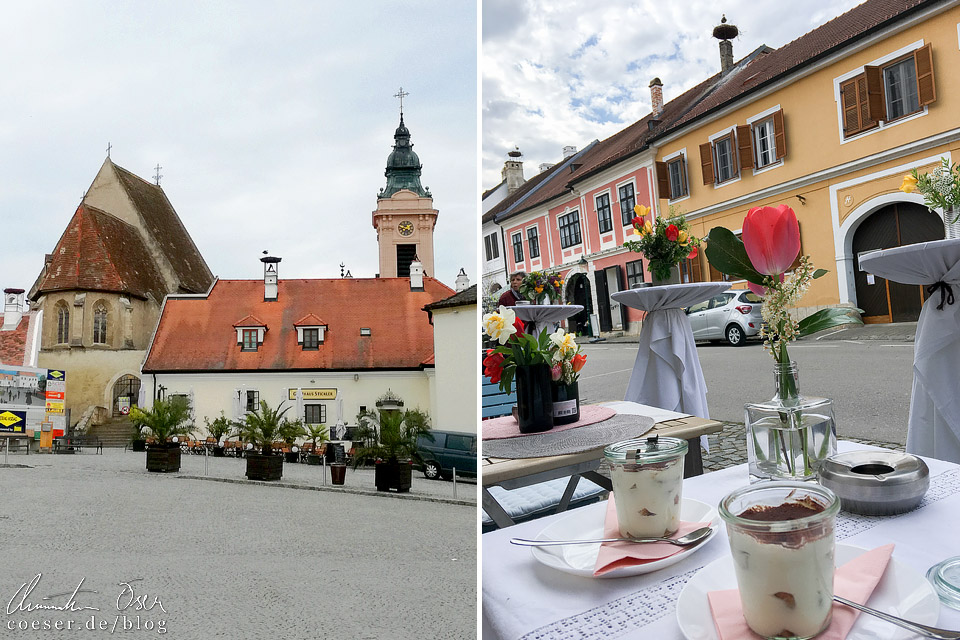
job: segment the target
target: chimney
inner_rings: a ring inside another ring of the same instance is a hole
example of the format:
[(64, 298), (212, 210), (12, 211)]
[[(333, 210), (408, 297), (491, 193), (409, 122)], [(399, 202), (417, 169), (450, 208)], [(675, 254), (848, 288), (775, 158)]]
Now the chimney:
[(461, 292), (469, 287), (469, 278), (465, 272), (465, 268), (461, 268), (461, 269), (455, 281), (455, 289), (457, 292)]
[(721, 75), (726, 75), (733, 67), (733, 48), (730, 39), (738, 36), (738, 28), (734, 25), (726, 23), (725, 15), (722, 15), (721, 24), (714, 28), (712, 36), (720, 40), (719, 46), (720, 50), (721, 66)]
[(650, 82), (649, 86), (651, 94), (651, 100), (652, 110), (651, 115), (655, 118), (663, 111), (663, 105), (662, 82), (657, 76)]
[(507, 153), (509, 159), (506, 161), (502, 170), (502, 178), (507, 186), (508, 195), (512, 194), (524, 184), (522, 154), (516, 146), (515, 149)]
[(17, 328), (23, 315), (23, 307), (24, 289), (8, 288), (4, 290), (4, 313), (2, 326), (0, 326), (0, 331), (11, 331)]
[(278, 264), (281, 260), (281, 258), (267, 255), (259, 260), (264, 264), (264, 301), (276, 301), (278, 298)]
[(568, 145), (563, 147), (563, 159), (567, 159), (577, 154), (577, 146)]
[(554, 163), (541, 163), (539, 166), (539, 172), (541, 173), (548, 170), (554, 166), (555, 166)]
[(424, 291), (424, 273), (423, 266), (416, 255), (410, 265), (410, 285), (411, 291)]

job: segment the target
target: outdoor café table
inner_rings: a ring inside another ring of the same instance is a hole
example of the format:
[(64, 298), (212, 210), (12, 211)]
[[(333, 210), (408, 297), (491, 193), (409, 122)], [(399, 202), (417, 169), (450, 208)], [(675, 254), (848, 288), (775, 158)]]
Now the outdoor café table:
[[(517, 458), (513, 459), (484, 457), (482, 462), (481, 491), (483, 508), (499, 527), (508, 527), (515, 524), (488, 490), (490, 486), (498, 485), (509, 490), (568, 476), (571, 478), (557, 511), (564, 511), (576, 487), (576, 481), (582, 476), (606, 489), (611, 490), (610, 480), (597, 472), (603, 458), (604, 445), (578, 453), (530, 458)], [(606, 403), (620, 414), (647, 415), (657, 420), (652, 429), (641, 435), (645, 437), (660, 435), (680, 438), (694, 442), (704, 435), (718, 432), (723, 428), (720, 422), (658, 409), (629, 402)], [(685, 475), (694, 475), (703, 473), (699, 447), (690, 446), (685, 464)], [(589, 425), (577, 429), (590, 429)]]
[(521, 319), (525, 325), (525, 332), (534, 336), (545, 325), (562, 321), (582, 311), (584, 306), (571, 304), (567, 305), (539, 305), (527, 304), (510, 307), (515, 313), (517, 318)]
[[(481, 535), (483, 640), (537, 640), (586, 639), (683, 640), (676, 616), (676, 602), (680, 592), (697, 571), (717, 559), (731, 554), (724, 526), (703, 547), (670, 567), (634, 577), (595, 579), (571, 575), (545, 566), (533, 558), (530, 548), (510, 545), (510, 537), (532, 538), (556, 520), (576, 514), (603, 520), (605, 501)], [(931, 485), (920, 507), (904, 515), (883, 517), (864, 517), (840, 512), (835, 530), (837, 543), (869, 549), (895, 542), (894, 558), (922, 576), (933, 565), (960, 552), (957, 529), (960, 524), (960, 465), (928, 458)], [(716, 506), (727, 493), (747, 484), (748, 467), (744, 464), (684, 480), (683, 496)], [(960, 630), (960, 612), (942, 605), (936, 626)], [(893, 626), (871, 626), (881, 631), (872, 638), (916, 637), (897, 634)], [(869, 448), (845, 441), (840, 443), (840, 451)], [(856, 625), (867, 624), (864, 614)], [(887, 624), (870, 619), (869, 625)]]
[(624, 399), (705, 418), (709, 417), (706, 398), (706, 387), (689, 322), (683, 308), (708, 299), (729, 289), (729, 283), (690, 283), (630, 289), (614, 293), (611, 297), (622, 305), (648, 312), (641, 325), (638, 353)]
[(955, 302), (955, 296), (960, 298), (960, 239), (947, 239), (882, 250), (860, 257), (860, 268), (869, 273), (903, 284), (926, 285), (929, 295), (922, 307), (915, 338), (914, 375), (906, 445), (907, 452), (960, 463), (960, 303)]

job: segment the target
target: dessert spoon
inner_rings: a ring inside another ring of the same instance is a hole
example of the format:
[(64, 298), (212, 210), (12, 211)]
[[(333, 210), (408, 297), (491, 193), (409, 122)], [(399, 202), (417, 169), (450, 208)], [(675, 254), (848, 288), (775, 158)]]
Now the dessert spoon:
[(589, 539), (583, 540), (532, 540), (517, 538), (510, 539), (511, 544), (523, 546), (552, 546), (578, 544), (590, 544), (623, 541), (637, 543), (649, 543), (664, 542), (679, 546), (687, 546), (695, 544), (707, 537), (712, 531), (711, 527), (702, 527), (677, 538), (657, 537)]
[(834, 595), (833, 598), (837, 602), (882, 619), (890, 623), (909, 630), (921, 636), (938, 640), (960, 640), (960, 632), (932, 627), (909, 621), (903, 619), (859, 604), (839, 596)]

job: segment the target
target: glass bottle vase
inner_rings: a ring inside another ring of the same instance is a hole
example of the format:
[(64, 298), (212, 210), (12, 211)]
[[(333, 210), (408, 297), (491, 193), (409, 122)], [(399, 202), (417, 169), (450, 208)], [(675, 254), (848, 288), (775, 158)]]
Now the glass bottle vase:
[(832, 400), (824, 398), (806, 398), (799, 394), (798, 367), (794, 361), (785, 364), (775, 363), (774, 368), (776, 395), (769, 401), (745, 404), (745, 418), (749, 472), (751, 480), (769, 479), (814, 480), (823, 461), (837, 452), (836, 429)]

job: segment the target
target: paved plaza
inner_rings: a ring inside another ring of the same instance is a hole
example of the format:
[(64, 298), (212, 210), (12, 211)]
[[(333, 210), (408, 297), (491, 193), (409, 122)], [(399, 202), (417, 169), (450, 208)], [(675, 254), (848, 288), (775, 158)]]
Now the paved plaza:
[(454, 500), (452, 482), (430, 481), (415, 472), (410, 495), (376, 494), (372, 470), (348, 471), (344, 489), (323, 486), (320, 467), (286, 463), (282, 483), (247, 483), (243, 477), (244, 460), (184, 455), (181, 474), (146, 473), (144, 454), (107, 449), (102, 456), (87, 451), (76, 455), (9, 455), (6, 467), (0, 454), (0, 533), (4, 545), (0, 585), (0, 637), (20, 638), (81, 637), (148, 637), (162, 635), (180, 639), (257, 638), (474, 638), (476, 633), (476, 483), (459, 482)]

